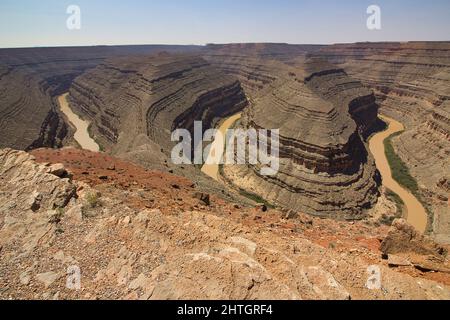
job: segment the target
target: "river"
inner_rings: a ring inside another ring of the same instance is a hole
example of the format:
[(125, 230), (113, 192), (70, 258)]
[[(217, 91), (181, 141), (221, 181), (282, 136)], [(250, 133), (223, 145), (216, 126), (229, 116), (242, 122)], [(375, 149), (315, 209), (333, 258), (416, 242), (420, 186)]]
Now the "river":
[(83, 120), (71, 110), (67, 99), (68, 93), (66, 93), (58, 97), (58, 101), (61, 110), (65, 115), (73, 126), (74, 126), (76, 130), (74, 136), (74, 138), (78, 143), (81, 147), (83, 149), (95, 152), (99, 152), (100, 150), (99, 145), (95, 141), (95, 140), (90, 137), (88, 129), (89, 127), (89, 122)]
[[(217, 152), (223, 156), (225, 145), (223, 139), (215, 139), (213, 142), (207, 159), (211, 159), (215, 157)], [(223, 138), (225, 138), (226, 132), (232, 125), (242, 117), (241, 113), (232, 116), (228, 118), (220, 125), (218, 130), (222, 135)], [(217, 181), (219, 178), (219, 164), (204, 164), (201, 171), (209, 176)]]
[(388, 124), (388, 130), (378, 133), (371, 138), (369, 144), (371, 152), (375, 158), (376, 162), (376, 165), (382, 176), (384, 186), (394, 192), (401, 198), (405, 205), (405, 217), (409, 223), (415, 227), (419, 231), (423, 233), (426, 231), (428, 216), (426, 210), (417, 198), (410, 192), (404, 188), (392, 178), (392, 172), (385, 153), (384, 141), (394, 133), (401, 132), (405, 129), (401, 123), (393, 119), (384, 116), (380, 116), (381, 119)]
[[(388, 129), (382, 132), (375, 134), (370, 140), (369, 144), (370, 150), (376, 160), (376, 165), (382, 176), (384, 186), (399, 196), (405, 204), (404, 210), (406, 220), (419, 231), (423, 233), (427, 230), (428, 216), (424, 207), (416, 197), (411, 192), (404, 188), (392, 178), (392, 173), (385, 152), (384, 141), (393, 134), (404, 130), (404, 126), (399, 122), (393, 119), (383, 116), (379, 117), (388, 124)], [(203, 172), (217, 181), (219, 178), (219, 164), (205, 164), (202, 168)], [(235, 122), (241, 118), (241, 114), (237, 114), (228, 118), (220, 125), (219, 130), (224, 138), (226, 132)], [(223, 154), (224, 144), (222, 139), (215, 139), (212, 145), (208, 158), (215, 156), (216, 152)]]

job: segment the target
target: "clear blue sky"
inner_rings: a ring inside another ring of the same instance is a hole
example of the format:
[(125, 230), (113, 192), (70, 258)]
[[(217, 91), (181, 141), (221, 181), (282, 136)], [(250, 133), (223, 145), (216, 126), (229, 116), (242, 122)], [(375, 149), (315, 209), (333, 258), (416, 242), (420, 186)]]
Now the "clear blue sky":
[[(108, 0), (0, 0), (0, 47), (83, 45), (128, 44), (191, 44), (249, 42), (315, 43), (320, 44), (363, 41), (373, 41), (450, 40), (450, 0), (431, 0), (427, 1), (411, 0), (275, 0), (126, 0), (122, 1)], [(378, 4), (382, 10), (382, 31), (369, 31), (366, 27), (367, 7), (372, 4)], [(65, 9), (72, 4), (78, 5), (81, 9), (81, 30), (69, 31), (66, 27), (67, 14)]]

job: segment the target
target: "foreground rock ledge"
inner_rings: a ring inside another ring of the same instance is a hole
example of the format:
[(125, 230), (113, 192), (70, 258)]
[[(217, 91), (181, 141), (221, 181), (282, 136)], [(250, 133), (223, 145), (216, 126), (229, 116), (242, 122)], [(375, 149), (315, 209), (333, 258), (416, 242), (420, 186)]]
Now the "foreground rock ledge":
[[(354, 254), (341, 254), (313, 243), (301, 235), (283, 236), (274, 232), (237, 223), (221, 215), (220, 208), (209, 213), (194, 210), (165, 215), (159, 210), (136, 210), (128, 206), (123, 197), (124, 191), (111, 188), (109, 193), (101, 192), (83, 183), (58, 177), (48, 173), (48, 167), (37, 163), (28, 153), (5, 149), (0, 152), (0, 298), (75, 299), (450, 299), (450, 289), (442, 284), (396, 272), (380, 264), (382, 287), (378, 290), (366, 289), (368, 263)], [(67, 288), (67, 271), (72, 276), (77, 266), (81, 272), (80, 290)], [(40, 206), (32, 205), (37, 199)], [(167, 199), (154, 199), (162, 203)], [(180, 198), (184, 191), (179, 189)]]

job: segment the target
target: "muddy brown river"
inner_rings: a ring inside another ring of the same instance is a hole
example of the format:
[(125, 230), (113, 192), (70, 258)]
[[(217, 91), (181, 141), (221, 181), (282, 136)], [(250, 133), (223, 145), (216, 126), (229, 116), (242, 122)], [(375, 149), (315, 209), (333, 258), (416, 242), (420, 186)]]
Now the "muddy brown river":
[(405, 217), (409, 223), (415, 227), (419, 231), (423, 233), (426, 231), (427, 223), (428, 219), (426, 210), (417, 198), (410, 192), (404, 188), (392, 178), (392, 172), (385, 153), (384, 141), (393, 134), (404, 130), (404, 126), (399, 122), (393, 119), (383, 116), (379, 117), (389, 125), (388, 129), (373, 136), (369, 143), (371, 152), (374, 156), (376, 161), (376, 165), (382, 176), (384, 186), (398, 195), (403, 201), (405, 205)]
[(74, 138), (78, 143), (81, 147), (83, 149), (95, 152), (99, 152), (100, 149), (98, 144), (90, 136), (88, 130), (89, 126), (89, 122), (85, 121), (73, 112), (70, 107), (67, 99), (68, 93), (66, 93), (58, 97), (58, 102), (60, 106), (61, 111), (65, 114), (69, 121), (76, 130), (75, 135), (74, 133)]
[[(223, 139), (215, 139), (211, 146), (211, 148), (207, 159), (215, 158), (219, 158), (224, 153), (225, 145), (224, 140), (226, 132), (232, 125), (242, 117), (241, 113), (228, 117), (219, 127), (219, 131), (222, 135)], [(206, 174), (212, 178), (218, 181), (219, 171), (219, 164), (205, 164), (202, 168), (202, 172)], [(219, 157), (215, 156), (219, 153)]]

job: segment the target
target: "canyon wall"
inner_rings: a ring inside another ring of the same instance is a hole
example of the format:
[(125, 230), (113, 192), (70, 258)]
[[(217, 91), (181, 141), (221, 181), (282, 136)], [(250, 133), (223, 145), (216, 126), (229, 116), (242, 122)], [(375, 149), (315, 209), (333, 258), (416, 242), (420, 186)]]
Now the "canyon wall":
[[(255, 167), (225, 168), (225, 177), (244, 190), (255, 193), (276, 204), (322, 216), (335, 216), (352, 219), (364, 216), (365, 209), (371, 207), (377, 198), (379, 179), (365, 141), (380, 125), (376, 116), (380, 105), (381, 112), (406, 124), (406, 132), (393, 140), (396, 150), (419, 183), (420, 191), (433, 217), (433, 227), (436, 238), (449, 242), (450, 219), (449, 206), (450, 179), (448, 169), (450, 165), (450, 43), (363, 43), (327, 46), (272, 44), (244, 44), (196, 46), (133, 46), (111, 47), (10, 49), (0, 49), (0, 147), (13, 147), (17, 149), (31, 149), (43, 146), (59, 147), (67, 144), (73, 133), (60, 113), (55, 97), (70, 90), (70, 100), (76, 112), (82, 117), (92, 122), (91, 132), (105, 150), (151, 167), (167, 168), (171, 148), (170, 133), (175, 128), (192, 129), (193, 120), (204, 120), (204, 130), (215, 125), (219, 119), (245, 109), (241, 126), (281, 130), (282, 167), (278, 176), (272, 178), (260, 177)], [(199, 175), (195, 168), (186, 168), (190, 176)], [(168, 52), (153, 56), (148, 55), (163, 51)], [(322, 59), (330, 61), (333, 65), (325, 63)]]
[(54, 97), (58, 92), (68, 88), (71, 80), (76, 74), (80, 74), (89, 64), (67, 62), (46, 62), (33, 65), (26, 64), (10, 65), (3, 65), (0, 70), (0, 143), (2, 147), (10, 146), (18, 149), (29, 149), (39, 146), (51, 146), (60, 147), (66, 135), (68, 128), (59, 115)]
[(403, 123), (406, 127), (406, 132), (392, 140), (397, 153), (407, 165), (412, 175), (418, 182), (423, 201), (427, 204), (433, 216), (433, 228), (436, 238), (441, 241), (450, 242), (450, 206), (449, 202), (450, 180), (450, 42), (411, 42), (409, 43), (366, 43), (328, 46), (315, 54), (325, 58), (343, 68), (353, 77), (374, 89), (381, 112)]
[[(238, 188), (260, 196), (273, 204), (319, 216), (352, 219), (362, 218), (377, 200), (380, 180), (372, 156), (368, 153), (364, 139), (377, 127), (377, 107), (373, 93), (351, 78), (343, 70), (320, 59), (306, 59), (302, 65), (294, 67), (278, 61), (266, 62), (262, 77), (270, 73), (270, 80), (255, 88), (251, 83), (259, 80), (253, 75), (245, 87), (250, 89), (251, 104), (244, 113), (241, 123), (241, 127), (250, 128), (280, 129), (280, 171), (274, 176), (263, 176), (259, 174), (260, 166), (224, 166), (224, 178)], [(261, 69), (255, 68), (249, 72), (254, 65), (246, 64), (234, 70), (239, 70), (238, 76), (248, 79), (248, 74), (258, 74)], [(253, 61), (249, 59), (239, 61)]]
[(0, 49), (0, 147), (11, 147), (24, 150), (43, 146), (54, 147), (61, 147), (70, 130), (60, 114), (56, 100), (56, 96), (68, 90), (73, 79), (107, 58), (117, 56), (124, 56), (132, 54), (147, 54), (164, 50), (170, 52), (187, 51), (197, 51), (198, 47), (192, 46), (130, 46), (108, 47), (100, 46), (96, 47), (48, 48)]
[(238, 112), (246, 106), (247, 100), (236, 78), (222, 73), (198, 56), (160, 54), (155, 56), (111, 59), (84, 74), (76, 79), (70, 88), (70, 101), (74, 110), (92, 121), (92, 133), (100, 144), (115, 154), (123, 154), (136, 151), (144, 145), (158, 153), (164, 154), (167, 160), (175, 143), (171, 141), (172, 131), (179, 128), (188, 129), (193, 137), (194, 121), (203, 121), (203, 131), (213, 127), (218, 120)]
[(203, 57), (219, 69), (228, 74), (238, 77), (248, 96), (255, 99), (260, 91), (264, 94), (271, 90), (274, 81), (278, 79), (278, 70), (283, 73), (287, 67), (286, 63), (291, 63), (291, 61), (303, 61), (306, 56), (315, 52), (319, 52), (324, 46), (316, 45), (297, 45), (260, 43), (250, 44), (240, 44), (208, 45), (202, 51)]

